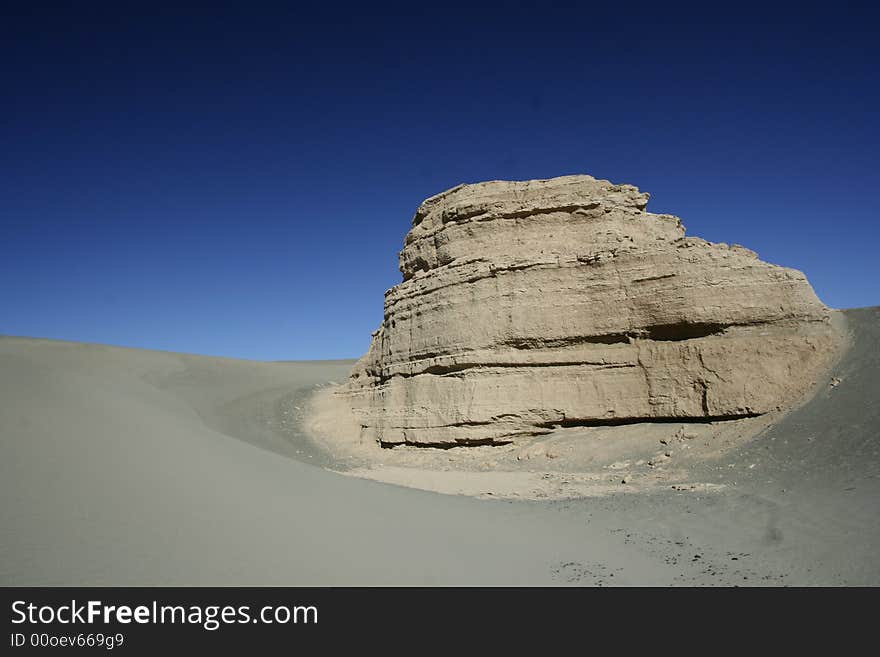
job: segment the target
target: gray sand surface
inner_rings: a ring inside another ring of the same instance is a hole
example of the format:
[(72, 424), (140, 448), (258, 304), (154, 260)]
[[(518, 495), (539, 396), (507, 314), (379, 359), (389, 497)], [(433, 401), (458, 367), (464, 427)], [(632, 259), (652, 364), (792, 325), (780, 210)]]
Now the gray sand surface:
[(24, 338), (0, 337), (0, 585), (459, 585), (880, 584), (880, 308), (845, 311), (854, 345), (831, 374), (841, 379), (749, 443), (702, 467), (696, 478), (725, 485), (719, 492), (669, 490), (556, 501), (490, 500), (426, 492), (337, 474), (324, 468), (335, 464), (302, 434), (295, 411), (317, 385), (344, 380), (352, 361), (263, 363)]

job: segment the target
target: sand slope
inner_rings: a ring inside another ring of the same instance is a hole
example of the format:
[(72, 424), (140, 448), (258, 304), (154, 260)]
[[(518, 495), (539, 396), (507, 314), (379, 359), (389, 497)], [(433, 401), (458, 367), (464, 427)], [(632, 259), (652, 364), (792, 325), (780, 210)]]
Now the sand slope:
[(854, 345), (834, 374), (842, 380), (749, 444), (709, 464), (697, 477), (725, 485), (722, 492), (670, 490), (551, 502), (492, 500), (436, 494), (339, 475), (320, 467), (330, 462), (302, 436), (291, 412), (316, 384), (345, 378), (351, 362), (260, 363), (22, 338), (0, 338), (0, 585), (45, 585), (267, 584), (272, 585), (447, 584), (880, 584), (880, 409), (878, 405), (880, 312), (874, 308), (847, 312)]

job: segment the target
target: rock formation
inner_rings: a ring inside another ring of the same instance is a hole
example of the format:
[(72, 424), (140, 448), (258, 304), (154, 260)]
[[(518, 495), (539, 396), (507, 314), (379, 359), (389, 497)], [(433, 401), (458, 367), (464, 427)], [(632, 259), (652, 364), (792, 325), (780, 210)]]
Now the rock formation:
[(522, 182), (497, 181), (459, 186), (426, 200), (417, 210), (399, 259), (404, 281), (386, 292), (384, 319), (367, 354), (358, 361), (343, 392), (367, 437), (386, 446), (401, 444), (449, 446), (508, 442), (563, 426), (610, 424), (644, 421), (706, 421), (752, 416), (778, 408), (799, 392), (820, 369), (836, 339), (828, 322), (829, 314), (801, 272), (763, 262), (749, 249), (687, 237), (678, 217), (647, 212), (648, 195), (633, 187), (581, 175)]

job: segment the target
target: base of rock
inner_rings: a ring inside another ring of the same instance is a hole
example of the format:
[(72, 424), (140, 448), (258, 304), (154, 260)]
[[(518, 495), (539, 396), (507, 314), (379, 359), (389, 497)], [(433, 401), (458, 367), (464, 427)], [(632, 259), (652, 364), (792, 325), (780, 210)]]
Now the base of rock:
[[(635, 338), (618, 344), (580, 345), (548, 350), (544, 358), (531, 352), (538, 361), (527, 366), (514, 362), (515, 352), (505, 364), (503, 352), (492, 354), (497, 363), (467, 366), (451, 357), (446, 368), (390, 380), (367, 389), (346, 387), (338, 392), (363, 420), (360, 431), (362, 437), (388, 447), (400, 444), (435, 447), (510, 443), (531, 436), (547, 434), (559, 427), (606, 426), (643, 422), (702, 422), (750, 417), (780, 409), (804, 393), (827, 364), (826, 354), (834, 354), (841, 338), (830, 325), (822, 322), (793, 329), (777, 326), (742, 327), (707, 337), (662, 341)], [(433, 400), (431, 405), (413, 406), (407, 399)], [(481, 363), (480, 353), (467, 356)], [(372, 411), (377, 407), (384, 409), (380, 415)]]
[(320, 389), (310, 398), (304, 418), (304, 428), (318, 447), (329, 453), (337, 471), (353, 476), (449, 494), (516, 499), (562, 499), (666, 489), (700, 493), (720, 491), (720, 486), (704, 476), (708, 465), (746, 445), (818, 394), (841, 385), (836, 367), (849, 347), (844, 313), (836, 311), (831, 315), (833, 346), (821, 354), (823, 366), (809, 379), (800, 374), (795, 379), (803, 383), (801, 395), (792, 397), (787, 405), (752, 418), (696, 421), (692, 419), (606, 423), (577, 426), (556, 425), (542, 428), (538, 435), (519, 434), (512, 440), (506, 439), (487, 444), (457, 443), (380, 445), (352, 411), (346, 385)]

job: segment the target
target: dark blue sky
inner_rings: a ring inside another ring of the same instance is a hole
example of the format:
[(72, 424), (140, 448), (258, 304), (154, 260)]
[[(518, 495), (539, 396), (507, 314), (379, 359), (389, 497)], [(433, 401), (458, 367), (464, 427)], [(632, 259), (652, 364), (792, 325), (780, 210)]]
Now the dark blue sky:
[(257, 2), (184, 8), (124, 3), (70, 3), (63, 9), (22, 2), (0, 19), (0, 227), (0, 333), (263, 359), (356, 357), (364, 352), (382, 316), (383, 291), (398, 282), (397, 254), (419, 201), (458, 183), (582, 173), (634, 184), (653, 194), (649, 209), (681, 216), (691, 235), (753, 247), (766, 260), (804, 270), (827, 305), (849, 307), (880, 304), (878, 196), (878, 11), (847, 4), (704, 3), (704, 9), (672, 4), (501, 3), (483, 8), (454, 3), (311, 8)]

